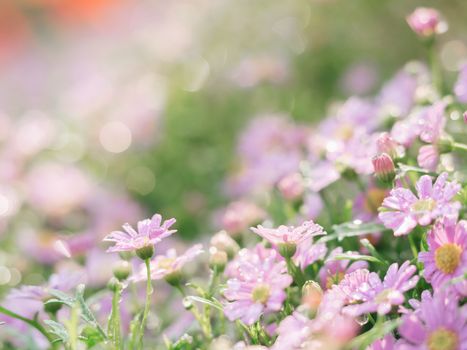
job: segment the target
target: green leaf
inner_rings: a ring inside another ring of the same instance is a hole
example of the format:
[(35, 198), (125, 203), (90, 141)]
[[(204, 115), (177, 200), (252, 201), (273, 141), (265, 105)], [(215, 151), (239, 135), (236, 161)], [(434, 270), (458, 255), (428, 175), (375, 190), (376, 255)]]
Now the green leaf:
[(86, 303), (84, 299), (84, 294), (85, 286), (84, 284), (80, 284), (76, 289), (76, 300), (81, 310), (81, 318), (86, 322), (99, 331), (104, 338), (108, 338), (107, 337), (104, 331), (98, 323), (97, 320), (87, 304)]
[(337, 260), (362, 260), (370, 262), (372, 262), (380, 264), (387, 266), (387, 263), (373, 256), (366, 255), (362, 255), (357, 253), (342, 253), (344, 254), (339, 254), (334, 257), (333, 258)]
[(400, 323), (400, 318), (395, 320), (391, 320), (386, 322), (381, 322), (378, 320), (373, 328), (366, 332), (358, 336), (351, 341), (346, 348), (354, 350), (355, 349), (364, 350), (375, 341), (382, 338), (387, 334), (391, 332), (396, 328), (397, 328)]
[(317, 242), (326, 242), (334, 240), (342, 241), (344, 238), (364, 235), (372, 233), (381, 232), (387, 229), (382, 224), (371, 222), (373, 223), (363, 223), (357, 221), (349, 222), (338, 225), (333, 225), (332, 229), (334, 233), (323, 236)]
[(211, 306), (221, 311), (223, 311), (223, 309), (222, 305), (217, 299), (213, 298), (211, 299), (213, 300), (208, 300), (208, 299), (196, 296), (189, 296), (185, 297), (186, 300), (198, 302)]
[(58, 337), (58, 340), (66, 344), (69, 340), (69, 335), (64, 325), (55, 321), (51, 320), (44, 320), (45, 324), (50, 327), (50, 332)]
[(59, 290), (54, 289), (50, 289), (49, 292), (54, 298), (48, 300), (46, 303), (58, 302), (66, 305), (72, 308), (76, 301), (74, 297), (67, 294)]
[(86, 326), (83, 330), (79, 338), (80, 340), (86, 344), (87, 348), (91, 348), (96, 345), (104, 341), (105, 340), (101, 333), (96, 329), (92, 327), (88, 326)]

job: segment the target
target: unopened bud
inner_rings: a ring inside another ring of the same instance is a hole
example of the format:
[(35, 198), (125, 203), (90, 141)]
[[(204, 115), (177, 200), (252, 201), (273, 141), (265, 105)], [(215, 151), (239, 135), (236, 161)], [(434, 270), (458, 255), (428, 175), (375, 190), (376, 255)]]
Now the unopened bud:
[(114, 277), (112, 277), (107, 284), (107, 287), (109, 290), (114, 292), (118, 290), (117, 289), (121, 287), (121, 285), (118, 279)]
[(392, 182), (395, 177), (395, 167), (393, 162), (390, 156), (386, 153), (382, 153), (375, 156), (372, 160), (374, 170), (376, 177), (382, 182), (387, 184)]
[(48, 313), (52, 315), (54, 315), (61, 309), (62, 305), (62, 303), (58, 301), (54, 301), (51, 299), (50, 299), (44, 302), (44, 310)]
[(120, 281), (127, 279), (131, 272), (131, 266), (129, 262), (124, 260), (121, 260), (116, 263), (113, 269), (113, 275)]
[(317, 282), (309, 280), (305, 283), (302, 289), (302, 304), (307, 306), (310, 311), (315, 312), (317, 311), (319, 306), (321, 303), (323, 296), (323, 290)]
[(227, 253), (224, 251), (219, 250), (215, 247), (210, 247), (209, 251), (210, 253), (209, 264), (210, 268), (219, 272), (221, 272), (224, 270), (228, 260)]
[(393, 139), (392, 138), (387, 132), (384, 132), (378, 137), (377, 142), (377, 147), (378, 153), (385, 153), (389, 155), (392, 159), (395, 159), (403, 157), (404, 153), (404, 148)]
[(232, 259), (240, 249), (239, 246), (235, 240), (224, 230), (222, 230), (215, 234), (212, 238), (210, 242), (211, 246), (212, 246), (218, 249), (218, 250), (226, 252), (227, 255), (229, 259)]
[(293, 173), (280, 180), (278, 184), (278, 188), (284, 198), (291, 201), (295, 200), (299, 198), (303, 195), (304, 189), (304, 184), (302, 176), (298, 173)]
[(430, 37), (436, 34), (442, 33), (447, 29), (447, 25), (441, 20), (439, 12), (433, 8), (429, 8), (419, 7), (411, 14), (407, 18), (407, 22), (413, 31), (418, 35), (422, 37)]

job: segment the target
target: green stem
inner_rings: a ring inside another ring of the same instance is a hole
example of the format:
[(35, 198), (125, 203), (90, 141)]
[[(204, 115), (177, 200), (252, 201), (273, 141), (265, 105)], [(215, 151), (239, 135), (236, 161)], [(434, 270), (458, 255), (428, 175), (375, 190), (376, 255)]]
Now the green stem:
[(414, 240), (413, 235), (414, 232), (413, 232), (409, 234), (408, 233), (408, 237), (412, 253), (414, 257), (417, 264), (418, 264), (418, 250)]
[(115, 288), (113, 295), (112, 302), (112, 307), (111, 314), (109, 318), (108, 329), (108, 333), (110, 338), (113, 342), (116, 350), (122, 349), (121, 329), (120, 308), (120, 303), (121, 293), (122, 289), (120, 284), (118, 283)]
[(79, 305), (75, 305), (71, 308), (71, 312), (70, 319), (67, 323), (68, 327), (69, 339), (70, 349), (73, 350), (77, 350), (78, 334), (79, 311)]
[(39, 322), (24, 317), (16, 313), (1, 306), (0, 307), (0, 313), (2, 313), (13, 318), (20, 320), (30, 325), (39, 331), (48, 340), (50, 344), (52, 349), (56, 349), (56, 343), (54, 343), (54, 339)]
[(452, 145), (453, 150), (460, 151), (462, 151), (467, 152), (467, 145), (465, 144), (460, 143), (456, 142), (455, 141)]
[(145, 328), (150, 306), (151, 298), (153, 291), (151, 280), (150, 260), (149, 258), (145, 260), (146, 269), (147, 275), (146, 300), (141, 323), (140, 327), (139, 342), (139, 347), (141, 350), (143, 346), (143, 342), (144, 332)]
[(294, 264), (291, 258), (286, 258), (287, 269), (289, 274), (293, 277), (294, 280), (298, 287), (301, 288), (305, 282), (305, 279), (302, 272), (300, 268)]
[(433, 84), (436, 89), (441, 96), (443, 95), (443, 83), (441, 69), (437, 55), (436, 47), (435, 42), (435, 37), (429, 40), (427, 44), (429, 59), (430, 67), (432, 76)]

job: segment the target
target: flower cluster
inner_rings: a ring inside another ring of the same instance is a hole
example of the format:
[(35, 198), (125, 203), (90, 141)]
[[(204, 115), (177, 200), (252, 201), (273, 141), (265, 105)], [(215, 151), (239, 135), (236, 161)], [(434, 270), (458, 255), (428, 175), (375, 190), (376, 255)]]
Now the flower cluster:
[[(64, 255), (59, 274), (53, 274), (47, 284), (27, 285), (10, 291), (0, 306), (1, 321), (8, 323), (8, 343), (18, 347), (12, 335), (30, 326), (29, 336), (35, 348), (90, 349), (97, 345), (114, 349), (223, 350), (333, 350), (356, 349), (379, 350), (467, 350), (467, 323), (465, 299), (467, 295), (467, 178), (465, 171), (467, 145), (458, 142), (460, 130), (466, 131), (466, 125), (460, 116), (464, 111), (467, 87), (466, 68), (461, 71), (450, 96), (445, 96), (445, 82), (441, 84), (424, 64), (410, 64), (400, 71), (373, 97), (352, 97), (330, 109), (329, 115), (313, 127), (298, 124), (281, 115), (263, 116), (252, 121), (240, 138), (237, 150), (241, 167), (228, 177), (225, 184), (230, 201), (212, 220), (218, 232), (200, 243), (192, 244), (174, 237), (176, 219), (163, 220), (160, 213), (138, 222), (136, 229), (128, 224), (104, 237), (109, 260), (93, 260), (90, 252), (85, 263), (69, 254), (71, 242), (60, 245)], [(419, 8), (406, 19), (410, 27), (429, 47), (445, 27), (440, 15), (435, 9)], [(92, 270), (95, 265), (110, 266), (112, 277), (107, 280), (107, 288), (92, 282)], [(271, 80), (267, 71), (252, 80)], [(73, 208), (76, 197), (70, 195), (66, 202)], [(92, 286), (85, 292), (83, 282)], [(41, 194), (36, 196), (40, 207)]]

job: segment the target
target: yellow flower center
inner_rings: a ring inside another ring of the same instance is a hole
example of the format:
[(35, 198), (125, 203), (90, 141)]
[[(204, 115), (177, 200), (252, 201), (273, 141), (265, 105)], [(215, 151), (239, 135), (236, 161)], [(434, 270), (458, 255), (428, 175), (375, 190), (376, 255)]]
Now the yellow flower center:
[(450, 274), (454, 272), (459, 265), (462, 252), (462, 249), (457, 245), (452, 243), (448, 243), (436, 249), (435, 254), (435, 263), (438, 269), (446, 274)]
[(268, 301), (270, 294), (270, 287), (265, 284), (261, 284), (256, 287), (253, 290), (252, 294), (252, 298), (254, 302), (258, 302), (264, 304)]
[(432, 211), (436, 206), (436, 201), (430, 198), (428, 199), (422, 199), (415, 202), (411, 207), (412, 211), (419, 212), (428, 211)]
[(326, 280), (326, 289), (330, 289), (335, 284), (339, 284), (342, 280), (344, 278), (345, 274), (344, 272), (338, 272), (338, 273), (328, 276)]
[(335, 131), (335, 136), (339, 139), (346, 141), (351, 139), (354, 133), (354, 128), (349, 124), (345, 124), (343, 125)]
[(158, 260), (157, 265), (159, 268), (167, 270), (171, 269), (172, 265), (175, 260), (174, 258), (165, 257)]
[(372, 214), (376, 214), (378, 213), (378, 209), (381, 205), (387, 193), (385, 190), (377, 188), (371, 188), (367, 193), (366, 198), (365, 196), (364, 207), (365, 211)]
[(394, 290), (390, 289), (386, 289), (381, 292), (375, 297), (375, 300), (378, 304), (382, 303), (387, 302), (389, 294)]
[(427, 344), (429, 350), (458, 350), (459, 340), (457, 334), (443, 327), (440, 327), (429, 335)]

